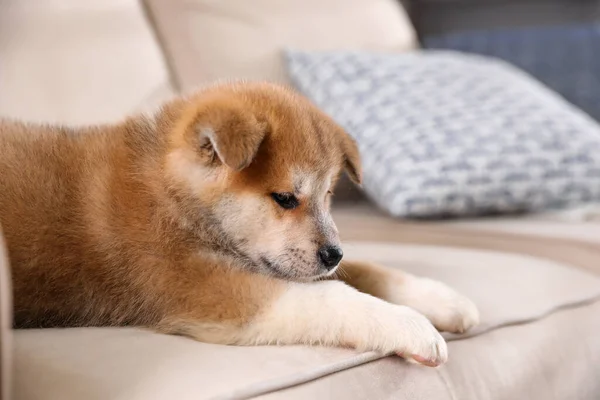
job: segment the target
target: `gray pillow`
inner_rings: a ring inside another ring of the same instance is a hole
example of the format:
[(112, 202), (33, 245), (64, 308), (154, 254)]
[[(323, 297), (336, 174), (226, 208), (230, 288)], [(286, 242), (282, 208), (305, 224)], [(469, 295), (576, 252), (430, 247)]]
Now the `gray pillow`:
[(297, 87), (340, 124), (357, 140), (363, 161), (365, 191), (380, 206), (394, 216), (413, 217), (459, 216), (535, 210), (600, 199), (600, 127), (595, 121), (523, 72), (499, 60), (447, 51), (418, 52), (397, 54), (378, 54), (343, 52), (312, 53), (287, 51), (286, 56), (290, 77)]

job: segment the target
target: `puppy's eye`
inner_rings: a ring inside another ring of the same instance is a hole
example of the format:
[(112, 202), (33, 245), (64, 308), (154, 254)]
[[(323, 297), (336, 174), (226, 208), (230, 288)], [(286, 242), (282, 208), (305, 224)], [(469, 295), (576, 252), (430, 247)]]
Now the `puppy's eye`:
[(272, 193), (271, 196), (276, 203), (280, 206), (285, 209), (292, 209), (296, 208), (299, 204), (298, 199), (291, 193)]

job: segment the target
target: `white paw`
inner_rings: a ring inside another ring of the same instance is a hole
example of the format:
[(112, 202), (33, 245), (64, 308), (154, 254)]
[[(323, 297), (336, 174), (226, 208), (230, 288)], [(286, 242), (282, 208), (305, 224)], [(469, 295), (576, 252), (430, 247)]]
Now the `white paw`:
[(424, 365), (437, 366), (447, 361), (448, 353), (446, 343), (438, 331), (425, 316), (406, 306), (396, 305), (358, 291), (340, 282), (331, 281), (310, 284), (290, 283), (284, 292), (261, 313), (254, 318), (236, 338), (235, 343), (240, 344), (315, 344), (353, 347), (365, 351), (378, 351), (386, 354), (395, 353)]
[(479, 313), (474, 303), (466, 297), (458, 293), (455, 290), (440, 282), (426, 278), (412, 277), (405, 278), (401, 288), (395, 289), (401, 292), (399, 303), (410, 306), (424, 315), (441, 331), (445, 331), (455, 333), (462, 333), (466, 331), (479, 323)]
[(362, 325), (356, 331), (356, 347), (367, 350), (376, 350), (386, 353), (393, 352), (409, 360), (413, 360), (421, 364), (429, 366), (437, 366), (446, 362), (448, 357), (447, 343), (427, 318), (409, 307), (393, 305), (388, 303), (383, 303), (377, 306), (367, 317), (363, 318)]

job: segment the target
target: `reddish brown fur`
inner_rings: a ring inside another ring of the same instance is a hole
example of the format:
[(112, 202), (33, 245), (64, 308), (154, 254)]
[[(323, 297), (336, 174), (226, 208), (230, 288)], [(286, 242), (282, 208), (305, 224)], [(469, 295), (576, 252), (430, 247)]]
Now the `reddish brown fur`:
[[(178, 99), (164, 106), (154, 119), (136, 115), (119, 124), (77, 129), (31, 125), (14, 122), (0, 122), (0, 221), (6, 237), (14, 282), (15, 325), (19, 327), (133, 325), (152, 326), (174, 332), (186, 330), (176, 325), (183, 320), (243, 323), (280, 290), (281, 281), (238, 266), (235, 259), (226, 254), (227, 243), (216, 237), (210, 224), (195, 218), (197, 198), (208, 204), (224, 187), (235, 192), (269, 193), (275, 191), (291, 191), (288, 165), (303, 166), (317, 171), (338, 170), (345, 164), (354, 180), (361, 180), (356, 145), (338, 126), (303, 99), (285, 90), (267, 85), (214, 87), (187, 99)], [(204, 184), (202, 193), (195, 193), (168, 172), (167, 154), (178, 148), (191, 163), (215, 165), (221, 172), (217, 180)], [(305, 210), (301, 207), (288, 214), (273, 207), (279, 218), (303, 218)], [(203, 132), (204, 128), (214, 130), (217, 158)], [(232, 168), (218, 166), (221, 162)]]

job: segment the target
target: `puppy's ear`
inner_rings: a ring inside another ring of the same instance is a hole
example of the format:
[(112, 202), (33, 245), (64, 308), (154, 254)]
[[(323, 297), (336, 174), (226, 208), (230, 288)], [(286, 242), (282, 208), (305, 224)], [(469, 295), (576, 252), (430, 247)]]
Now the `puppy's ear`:
[(183, 131), (188, 143), (192, 144), (199, 155), (208, 162), (215, 162), (215, 155), (221, 163), (235, 170), (241, 170), (249, 166), (255, 157), (260, 145), (268, 132), (269, 127), (267, 121), (259, 121), (253, 113), (248, 110), (239, 102), (229, 97), (222, 97), (208, 96), (209, 98), (196, 102), (189, 108), (184, 111)]
[(344, 156), (344, 167), (346, 172), (351, 180), (356, 184), (360, 185), (362, 182), (362, 170), (359, 151), (357, 145), (355, 141), (350, 135), (343, 131), (342, 138), (342, 149)]

